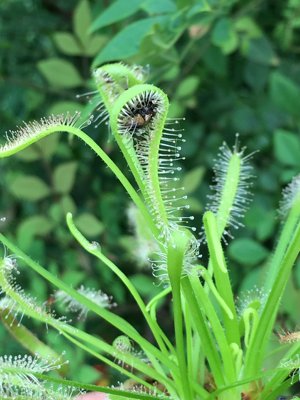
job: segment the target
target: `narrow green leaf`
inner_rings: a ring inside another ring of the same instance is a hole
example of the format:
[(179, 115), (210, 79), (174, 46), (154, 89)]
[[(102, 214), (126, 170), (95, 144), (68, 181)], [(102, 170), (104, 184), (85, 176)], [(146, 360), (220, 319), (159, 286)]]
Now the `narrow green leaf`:
[(296, 265), (295, 268), (295, 276), (297, 287), (300, 288), (300, 260), (299, 260)]
[(38, 69), (50, 84), (56, 87), (65, 88), (71, 88), (80, 86), (82, 83), (82, 79), (79, 74), (76, 68), (69, 62), (65, 60), (57, 58), (48, 58), (50, 59), (43, 60), (38, 63)]

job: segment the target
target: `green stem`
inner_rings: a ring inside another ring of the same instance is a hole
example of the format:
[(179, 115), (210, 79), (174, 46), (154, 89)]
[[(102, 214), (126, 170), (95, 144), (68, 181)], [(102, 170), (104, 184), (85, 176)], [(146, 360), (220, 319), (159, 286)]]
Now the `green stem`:
[[(171, 287), (169, 286), (161, 292), (154, 296), (146, 306), (146, 310), (149, 312), (152, 319), (153, 320), (157, 321), (156, 312), (157, 305), (159, 301), (160, 300), (168, 294), (171, 293)], [(174, 347), (171, 342), (163, 331), (160, 327), (161, 326), (157, 325), (159, 330), (160, 330), (160, 335), (164, 341), (166, 345), (172, 354), (175, 355), (175, 351)]]
[(296, 228), (299, 223), (300, 215), (300, 197), (299, 194), (295, 200), (294, 199), (293, 205), (288, 214), (288, 216), (283, 228), (274, 254), (272, 258), (269, 263), (269, 267), (264, 287), (268, 293), (272, 288), (274, 282), (279, 271), (281, 264), (282, 260), (289, 245), (290, 239), (295, 231)]
[(185, 346), (183, 328), (183, 314), (181, 298), (181, 276), (183, 269), (184, 255), (190, 239), (190, 236), (184, 231), (178, 231), (173, 232), (168, 244), (167, 253), (167, 268), (172, 290), (174, 323), (177, 357), (181, 378), (181, 384), (179, 387), (182, 392), (182, 400), (193, 400), (192, 391), (189, 378), (188, 377), (185, 350)]
[(185, 328), (186, 336), (186, 344), (187, 364), (188, 376), (192, 376), (193, 372), (193, 362), (192, 364), (193, 358), (193, 333), (191, 320), (190, 311), (187, 304), (185, 302), (184, 313)]
[(203, 219), (206, 237), (215, 278), (218, 292), (225, 303), (229, 308), (232, 315), (232, 319), (223, 309), (223, 316), (226, 334), (229, 343), (236, 343), (240, 346), (240, 335), (238, 321), (235, 306), (232, 288), (230, 281), (225, 259), (219, 236), (220, 235), (217, 224), (217, 220), (214, 214), (210, 210), (204, 214)]
[(172, 370), (174, 369), (174, 364), (154, 346), (142, 337), (127, 321), (105, 309), (100, 307), (90, 300), (73, 289), (35, 262), (12, 243), (2, 234), (0, 232), (0, 241), (23, 260), (27, 265), (54, 285), (68, 294), (80, 303), (85, 305), (92, 311), (128, 336), (147, 352), (155, 357)]
[[(41, 380), (45, 380), (54, 383), (70, 387), (75, 387), (89, 391), (109, 394), (122, 397), (126, 400), (129, 398), (141, 400), (153, 400), (153, 397), (154, 396), (140, 393), (129, 392), (124, 390), (118, 389), (114, 389), (106, 387), (99, 386), (97, 385), (87, 384), (75, 381), (70, 380), (60, 379), (37, 373), (31, 373), (37, 378)], [(169, 400), (169, 397), (161, 397), (160, 395), (159, 399), (165, 400)]]
[(99, 259), (118, 277), (127, 288), (130, 292), (140, 309), (152, 332), (160, 348), (165, 355), (168, 356), (168, 352), (166, 348), (165, 344), (160, 335), (160, 329), (156, 321), (151, 318), (142, 299), (134, 286), (123, 272), (111, 261), (106, 257), (104, 255), (99, 247), (91, 245), (91, 244), (82, 234), (75, 225), (73, 221), (72, 214), (68, 213), (66, 218), (69, 230), (75, 238), (85, 250)]
[(222, 364), (214, 342), (213, 338), (205, 321), (196, 299), (195, 294), (191, 285), (188, 278), (186, 277), (182, 279), (181, 284), (185, 298), (192, 316), (193, 314), (194, 328), (197, 330), (198, 334), (202, 341), (202, 345), (203, 351), (207, 359), (209, 364), (217, 386), (223, 386), (225, 383), (224, 377), (222, 369)]
[(178, 360), (179, 367), (181, 374), (182, 389), (183, 395), (182, 400), (192, 400), (192, 394), (189, 385), (189, 383), (186, 362), (185, 355), (185, 349), (183, 331), (183, 326), (182, 309), (180, 287), (180, 283), (177, 285), (172, 285), (173, 305), (174, 323), (175, 331), (176, 349)]
[[(285, 381), (290, 373), (290, 370), (278, 369), (266, 384), (262, 393), (263, 398), (265, 398), (268, 394), (269, 393), (273, 391), (274, 387), (278, 386), (278, 384)], [(300, 349), (300, 343), (295, 343), (284, 355), (284, 359), (287, 360), (291, 359), (294, 357), (299, 355)]]
[[(91, 345), (95, 346), (101, 350), (111, 354), (115, 354), (123, 359), (124, 357), (122, 352), (115, 349), (101, 340), (70, 326), (66, 323), (53, 317), (49, 314), (47, 314), (37, 305), (30, 304), (32, 303), (27, 304), (27, 297), (19, 293), (8, 281), (5, 276), (5, 272), (3, 272), (3, 264), (1, 267), (0, 280), (0, 284), (7, 296), (16, 302), (22, 311), (22, 313), (28, 316), (53, 327), (60, 332), (66, 332), (86, 341)], [(130, 354), (126, 354), (126, 360), (134, 365), (136, 369), (141, 371), (145, 374), (152, 376), (156, 371), (148, 367), (149, 366)], [(167, 380), (164, 376), (159, 379), (162, 380)]]
[(123, 367), (117, 363), (112, 361), (108, 358), (94, 351), (93, 350), (74, 338), (69, 334), (63, 331), (62, 330), (62, 335), (69, 341), (76, 345), (76, 347), (83, 349), (83, 350), (107, 365), (124, 375), (131, 379), (132, 379), (144, 386), (152, 390), (153, 388), (151, 384), (137, 376), (129, 370)]
[(204, 311), (208, 319), (211, 326), (211, 329), (214, 335), (220, 351), (222, 357), (224, 370), (223, 374), (226, 381), (233, 382), (236, 380), (236, 374), (234, 361), (231, 349), (227, 342), (225, 334), (222, 326), (212, 304), (209, 299), (197, 276), (190, 275), (189, 278), (190, 286), (196, 299), (198, 303), (198, 307)]
[[(65, 324), (60, 331), (77, 338), (86, 343), (93, 346), (101, 351), (111, 355), (112, 356), (114, 355), (121, 360), (123, 359), (126, 363), (147, 376), (169, 387), (174, 391), (175, 389), (174, 383), (168, 378), (161, 374), (155, 369), (135, 356), (129, 353), (124, 354), (120, 351), (116, 349), (102, 340), (91, 335), (85, 332), (71, 326)], [(55, 325), (51, 325), (55, 328)]]
[(290, 244), (281, 263), (281, 266), (266, 303), (259, 320), (257, 324), (257, 328), (251, 337), (251, 340), (246, 355), (244, 376), (248, 377), (255, 374), (261, 367), (265, 348), (270, 336), (282, 295), (288, 281), (292, 268), (299, 253), (300, 245), (300, 224), (292, 238), (290, 238)]

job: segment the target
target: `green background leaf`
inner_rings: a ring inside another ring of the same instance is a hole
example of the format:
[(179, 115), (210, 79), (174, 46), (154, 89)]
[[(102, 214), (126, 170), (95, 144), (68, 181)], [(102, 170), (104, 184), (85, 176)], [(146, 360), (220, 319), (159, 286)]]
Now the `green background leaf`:
[(155, 24), (163, 21), (163, 17), (154, 17), (152, 18), (142, 19), (131, 24), (130, 24), (123, 29), (108, 43), (96, 57), (94, 61), (94, 65), (99, 65), (99, 64), (117, 59), (121, 59), (130, 57), (136, 54), (143, 39), (150, 31)]
[(275, 131), (274, 136), (274, 153), (277, 160), (285, 165), (290, 166), (296, 166), (300, 167), (300, 138), (296, 135), (291, 132), (284, 130), (280, 129)]
[(38, 63), (38, 67), (43, 76), (45, 77), (48, 83), (56, 87), (65, 88), (72, 88), (80, 86), (82, 84), (82, 80), (76, 68), (69, 62), (62, 59), (56, 58), (49, 58)]
[(77, 168), (77, 162), (67, 162), (56, 167), (53, 177), (54, 181), (54, 189), (59, 193), (67, 193), (72, 189), (75, 179), (75, 175)]
[(89, 237), (93, 237), (97, 236), (103, 232), (104, 228), (103, 224), (93, 215), (89, 213), (84, 213), (79, 216), (75, 218), (75, 222), (81, 232)]
[(57, 32), (53, 34), (53, 39), (58, 49), (62, 52), (67, 55), (78, 55), (82, 54), (82, 49), (79, 45), (74, 35), (68, 32)]
[(88, 33), (91, 22), (91, 12), (89, 2), (86, 0), (81, 0), (77, 5), (74, 12), (73, 19), (73, 25), (74, 31), (77, 36), (77, 37), (83, 46), (87, 46), (90, 38), (89, 31)]
[(18, 198), (25, 200), (36, 201), (40, 200), (46, 197), (50, 194), (50, 190), (48, 186), (40, 179), (35, 176), (28, 176), (22, 175), (24, 176), (20, 176), (13, 180), (9, 186), (9, 189), (12, 194)]
[(242, 239), (237, 239), (232, 242), (229, 247), (229, 254), (234, 260), (238, 262), (249, 266), (253, 266), (258, 264), (264, 260), (269, 254), (267, 250), (263, 246), (251, 239), (245, 238), (240, 238)]
[(92, 32), (96, 30), (104, 27), (111, 24), (122, 20), (134, 14), (140, 8), (141, 2), (140, 0), (130, 0), (128, 3), (123, 0), (116, 0), (99, 15), (92, 23), (90, 28)]
[(290, 79), (279, 72), (273, 72), (271, 76), (270, 87), (270, 92), (271, 98), (275, 105), (287, 112), (292, 114), (294, 116), (299, 117), (300, 99), (300, 90), (298, 86)]

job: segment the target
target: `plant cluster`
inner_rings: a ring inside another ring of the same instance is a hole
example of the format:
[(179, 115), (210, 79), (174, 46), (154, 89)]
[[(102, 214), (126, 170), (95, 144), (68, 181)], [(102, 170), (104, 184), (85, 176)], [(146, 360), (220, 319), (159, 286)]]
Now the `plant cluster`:
[[(188, 195), (187, 203), (196, 219), (200, 219), (209, 185), (214, 157), (223, 140), (231, 142), (231, 133), (237, 131), (250, 153), (260, 148), (260, 155), (252, 160), (256, 179), (253, 186), (254, 200), (245, 216), (247, 229), (241, 229), (239, 235), (224, 251), (231, 265), (231, 281), (236, 293), (248, 290), (263, 279), (279, 223), (275, 212), (282, 188), (300, 171), (299, 108), (298, 15), (299, 1), (277, 2), (251, 0), (246, 2), (237, 0), (228, 2), (187, 0), (167, 0), (119, 1), (93, 0), (67, 1), (54, 3), (46, 0), (24, 1), (9, 0), (1, 3), (0, 22), (1, 49), (0, 70), (0, 115), (3, 132), (16, 124), (48, 115), (83, 110), (83, 97), (76, 98), (76, 94), (93, 90), (90, 78), (90, 65), (98, 66), (104, 61), (123, 60), (128, 63), (150, 64), (149, 80), (164, 90), (171, 99), (170, 116), (186, 116), (185, 128), (187, 141), (183, 147), (182, 181)], [(63, 279), (73, 286), (88, 285), (100, 280), (112, 289), (111, 293), (126, 315), (134, 308), (124, 289), (109, 271), (101, 269), (96, 261), (85, 256), (83, 251), (73, 246), (63, 222), (65, 213), (71, 210), (77, 225), (89, 239), (100, 240), (103, 250), (115, 255), (115, 262), (123, 268), (147, 300), (158, 292), (147, 272), (136, 266), (147, 262), (136, 261), (135, 239), (128, 233), (124, 206), (127, 197), (111, 178), (110, 170), (98, 164), (86, 147), (75, 141), (71, 147), (65, 135), (53, 135), (20, 153), (11, 161), (2, 163), (1, 183), (4, 188), (1, 198), (2, 215), (8, 217), (0, 223), (1, 229), (7, 229), (17, 244), (56, 273), (63, 274)], [(280, 326), (291, 331), (300, 317), (295, 305), (299, 301), (300, 265), (298, 261), (281, 304)], [(106, 130), (91, 127), (87, 131), (127, 174), (125, 163)], [(31, 274), (23, 283), (36, 296), (47, 297), (51, 288), (38, 276)], [(84, 375), (76, 378), (96, 380), (95, 372), (86, 358)], [(47, 337), (48, 342), (59, 341), (51, 333)], [(0, 328), (0, 342), (5, 340), (5, 331)], [(82, 262), (88, 274), (88, 283), (82, 268)], [(99, 173), (91, 177), (90, 172), (96, 169)], [(9, 344), (13, 353), (15, 344)], [(142, 330), (143, 320), (138, 320)], [(58, 346), (64, 349), (62, 340)]]
[[(111, 399), (128, 398), (148, 399), (153, 398), (181, 400), (208, 399), (229, 400), (274, 400), (296, 382), (299, 369), (299, 332), (289, 332), (280, 335), (276, 346), (272, 343), (274, 325), (282, 297), (300, 250), (300, 204), (299, 177), (294, 178), (285, 190), (281, 207), (282, 227), (278, 241), (268, 263), (268, 270), (262, 287), (244, 295), (237, 303), (234, 296), (222, 243), (231, 237), (233, 230), (240, 227), (242, 217), (249, 201), (249, 189), (251, 178), (250, 156), (240, 146), (237, 138), (232, 150), (223, 144), (215, 169), (214, 193), (203, 217), (203, 229), (200, 242), (195, 235), (194, 218), (188, 212), (184, 190), (175, 173), (181, 169), (177, 163), (182, 159), (181, 149), (185, 139), (178, 120), (168, 117), (169, 104), (167, 95), (156, 86), (145, 83), (144, 71), (141, 67), (118, 64), (107, 64), (97, 69), (94, 74), (97, 88), (95, 95), (95, 109), (99, 114), (99, 119), (106, 120), (134, 178), (135, 186), (128, 180), (120, 169), (95, 141), (81, 129), (98, 118), (97, 114), (86, 122), (81, 121), (80, 114), (54, 117), (25, 125), (7, 137), (7, 142), (0, 149), (0, 158), (9, 157), (53, 133), (64, 132), (79, 138), (100, 157), (122, 184), (134, 204), (137, 219), (148, 231), (147, 239), (154, 244), (149, 247), (154, 273), (162, 282), (161, 291), (146, 304), (130, 280), (103, 251), (99, 243), (89, 241), (76, 226), (71, 213), (67, 213), (67, 225), (72, 235), (85, 250), (103, 263), (124, 285), (135, 301), (152, 334), (153, 340), (148, 341), (137, 329), (124, 318), (114, 313), (110, 299), (102, 293), (80, 287), (77, 291), (28, 256), (1, 232), (0, 240), (14, 256), (3, 256), (0, 267), (1, 292), (5, 295), (1, 303), (2, 310), (19, 340), (24, 342), (32, 353), (38, 353), (42, 360), (50, 353), (52, 361), (44, 371), (30, 369), (31, 362), (13, 361), (8, 357), (4, 358), (0, 370), (0, 379), (5, 383), (9, 374), (13, 379), (8, 391), (5, 384), (0, 385), (1, 397), (34, 397), (37, 391), (34, 387), (44, 381), (108, 393)], [(100, 388), (43, 374), (53, 366), (62, 364), (49, 348), (39, 342), (22, 324), (22, 316), (28, 316), (56, 329), (65, 339), (132, 380), (130, 388), (126, 382), (118, 388)], [(65, 317), (58, 317), (52, 309), (52, 302), (44, 303), (25, 293), (17, 281), (19, 260), (60, 290), (55, 297), (82, 316), (92, 312), (118, 330), (120, 334), (110, 343), (73, 325)], [(170, 294), (172, 301), (171, 319), (174, 326), (174, 339), (168, 337), (158, 319), (159, 301)], [(199, 247), (201, 241), (201, 247), (207, 246), (209, 255), (207, 262), (201, 260)], [(30, 377), (20, 381), (20, 376)]]

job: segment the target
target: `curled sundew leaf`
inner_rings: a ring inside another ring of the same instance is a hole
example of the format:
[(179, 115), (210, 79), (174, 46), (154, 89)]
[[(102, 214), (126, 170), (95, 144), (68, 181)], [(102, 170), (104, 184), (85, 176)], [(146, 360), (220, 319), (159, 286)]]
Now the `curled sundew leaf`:
[(113, 64), (107, 64), (94, 70), (93, 76), (97, 87), (97, 91), (90, 92), (77, 97), (86, 96), (91, 97), (89, 103), (93, 104), (90, 108), (93, 113), (93, 126), (96, 128), (104, 122), (107, 126), (109, 123), (110, 111), (118, 97), (129, 88), (137, 84), (144, 83), (146, 72), (142, 67), (136, 65), (130, 66), (120, 63), (115, 63)]
[(245, 311), (249, 308), (256, 310), (258, 314), (261, 312), (266, 302), (268, 296), (268, 292), (265, 291), (264, 288), (260, 288), (256, 286), (253, 289), (242, 292), (238, 297), (236, 303), (237, 313), (241, 319)]
[(236, 305), (237, 315), (240, 321), (240, 329), (244, 334), (244, 340), (247, 347), (250, 341), (250, 337), (252, 333), (255, 329), (260, 315), (264, 307), (268, 297), (268, 292), (264, 288), (260, 288), (255, 286), (253, 289), (242, 292), (238, 297), (236, 301)]
[(180, 143), (184, 141), (181, 131), (169, 125), (178, 123), (177, 120), (167, 120), (167, 116), (169, 105), (168, 99), (165, 93), (155, 86), (147, 84), (140, 84), (130, 88), (118, 97), (111, 111), (110, 123), (112, 132), (120, 148), (123, 153), (141, 191), (151, 215), (159, 231), (157, 239), (163, 242), (168, 239), (172, 230), (176, 230), (178, 225), (185, 226), (188, 221), (193, 220), (193, 217), (181, 217), (181, 213), (189, 207), (180, 203), (185, 200), (184, 189), (175, 184), (179, 179), (175, 174), (182, 169), (176, 162), (182, 159)]
[(119, 360), (117, 361), (122, 364), (126, 364), (126, 357), (127, 355), (131, 355), (137, 358), (142, 361), (150, 364), (150, 362), (143, 351), (139, 351), (135, 349), (133, 341), (125, 335), (120, 335), (114, 339), (113, 344), (112, 344), (115, 350), (116, 348), (116, 352), (114, 355), (115, 358)]
[(96, 69), (93, 74), (98, 89), (102, 100), (108, 110), (112, 107), (114, 103), (121, 94), (129, 88), (142, 83), (145, 81), (145, 71), (142, 67), (135, 65), (131, 67), (121, 63), (116, 63), (114, 64), (107, 64), (101, 67)]
[(170, 231), (176, 229), (177, 225), (186, 225), (193, 217), (183, 217), (179, 214), (189, 207), (182, 204), (186, 198), (183, 188), (174, 187), (174, 181), (179, 181), (175, 174), (182, 169), (175, 163), (184, 158), (180, 156), (181, 144), (184, 140), (181, 130), (175, 126), (180, 122), (175, 119), (167, 119), (169, 104), (166, 94), (156, 86), (144, 83), (146, 74), (143, 68), (138, 66), (129, 67), (122, 64), (107, 64), (97, 69), (94, 74), (97, 86), (105, 109), (107, 114), (104, 118), (109, 118), (111, 131), (119, 146), (140, 189), (149, 210), (158, 230), (156, 238), (164, 240), (169, 237)]
[[(128, 78), (128, 82), (124, 84), (124, 76), (127, 68), (113, 64), (114, 72), (111, 65), (101, 67), (98, 71), (100, 78), (97, 82), (99, 90), (109, 115), (109, 121), (112, 133), (118, 144), (140, 189), (151, 218), (151, 222), (155, 224), (156, 232), (152, 228), (159, 250), (154, 258), (159, 260), (154, 263), (154, 274), (167, 279), (166, 266), (166, 254), (169, 240), (173, 232), (182, 227), (189, 228), (189, 222), (193, 220), (193, 216), (180, 215), (190, 207), (184, 203), (187, 197), (184, 193), (184, 188), (178, 186), (176, 173), (182, 169), (177, 162), (185, 158), (181, 156), (181, 143), (185, 141), (182, 132), (178, 127), (179, 120), (175, 119), (167, 119), (169, 104), (168, 98), (164, 92), (153, 85), (140, 83), (143, 79)], [(185, 253), (184, 273), (186, 273), (193, 264), (198, 254), (199, 243), (191, 234), (190, 243)], [(145, 223), (150, 224), (149, 218), (145, 218)], [(192, 232), (196, 230), (195, 226), (191, 228)]]
[[(151, 85), (136, 85), (122, 94), (115, 103), (111, 111), (111, 116), (110, 120), (112, 132), (139, 186), (146, 201), (150, 202), (150, 207), (154, 207), (153, 200), (153, 189), (150, 187), (156, 186), (156, 197), (158, 201), (157, 205), (160, 209), (160, 215), (166, 224), (167, 217), (161, 203), (162, 203), (157, 171), (150, 179), (150, 166), (158, 168), (158, 151), (165, 119), (168, 107), (168, 101), (166, 95), (160, 90)], [(154, 216), (155, 220), (158, 216)]]
[[(182, 158), (180, 154), (181, 148), (180, 143), (185, 141), (180, 130), (171, 126), (177, 124), (179, 120), (167, 120), (169, 104), (166, 94), (156, 87), (148, 84), (136, 84), (115, 97), (115, 101), (109, 113), (111, 130), (120, 148), (124, 155), (144, 198), (146, 204), (158, 231), (156, 239), (159, 243), (159, 257), (154, 257), (160, 260), (153, 264), (155, 273), (164, 279), (168, 276), (166, 272), (166, 259), (167, 243), (174, 231), (180, 226), (189, 227), (185, 224), (194, 219), (194, 216), (184, 217), (179, 214), (189, 207), (180, 203), (186, 199), (183, 187), (174, 187), (174, 183), (180, 179), (174, 175), (182, 168), (175, 163)], [(195, 255), (198, 255), (198, 244), (191, 234), (190, 243), (185, 253), (185, 265), (185, 273), (195, 260)]]

